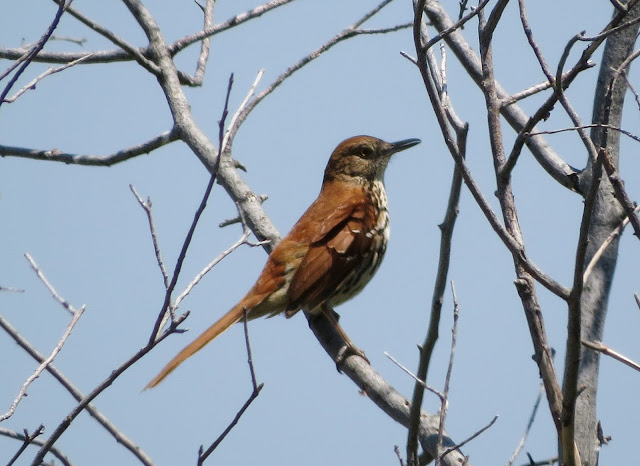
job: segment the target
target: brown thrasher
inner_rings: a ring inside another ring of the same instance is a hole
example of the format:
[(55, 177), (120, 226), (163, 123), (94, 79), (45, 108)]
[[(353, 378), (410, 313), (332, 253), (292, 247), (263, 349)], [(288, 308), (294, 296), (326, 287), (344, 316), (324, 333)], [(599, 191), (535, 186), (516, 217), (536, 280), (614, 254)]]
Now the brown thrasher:
[(376, 272), (385, 252), (390, 231), (387, 199), (383, 181), (384, 173), (391, 155), (421, 143), (420, 139), (408, 139), (392, 143), (368, 136), (355, 136), (339, 144), (332, 154), (326, 168), (320, 194), (294, 226), (290, 232), (272, 251), (262, 272), (253, 287), (241, 301), (172, 359), (145, 388), (154, 387), (179, 365), (232, 325), (243, 319), (246, 311), (247, 320), (265, 316), (271, 317), (284, 312), (287, 318), (305, 308), (311, 315), (325, 313), (335, 322), (332, 307), (341, 304), (359, 293)]

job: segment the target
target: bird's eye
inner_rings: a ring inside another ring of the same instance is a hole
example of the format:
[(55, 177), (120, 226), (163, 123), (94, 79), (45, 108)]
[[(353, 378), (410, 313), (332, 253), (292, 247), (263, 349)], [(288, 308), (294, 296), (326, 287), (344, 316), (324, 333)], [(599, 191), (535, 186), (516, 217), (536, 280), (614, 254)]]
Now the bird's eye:
[(360, 155), (364, 158), (368, 158), (369, 157), (373, 154), (373, 150), (371, 148), (367, 147), (363, 147), (360, 151)]

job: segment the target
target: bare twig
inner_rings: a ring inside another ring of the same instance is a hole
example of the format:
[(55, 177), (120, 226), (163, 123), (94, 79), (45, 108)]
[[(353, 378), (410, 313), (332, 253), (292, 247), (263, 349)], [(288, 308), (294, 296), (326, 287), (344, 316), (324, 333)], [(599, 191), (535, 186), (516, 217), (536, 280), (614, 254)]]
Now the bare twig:
[(495, 415), (489, 423), (485, 426), (477, 431), (469, 437), (462, 442), (446, 450), (441, 456), (444, 457), (452, 452), (461, 448), (466, 444), (476, 438), (491, 427), (497, 420), (499, 416)]
[[(198, 58), (195, 73), (193, 77), (193, 85), (201, 85), (203, 81), (207, 63), (209, 57), (211, 37), (204, 37), (201, 42), (201, 49)], [(204, 19), (203, 30), (213, 27), (213, 15), (215, 3), (215, 0), (206, 0), (205, 6), (202, 8)]]
[[(493, 33), (506, 2), (498, 2), (489, 19), (485, 19), (482, 11), (479, 15), (479, 38), (482, 75), (481, 88), (484, 94), (487, 111), (488, 129), (497, 187), (496, 194), (499, 201), (506, 230), (524, 253), (525, 247), (512, 188), (510, 177), (501, 175), (507, 164), (503, 140), (498, 89), (494, 74), (493, 55)], [(563, 409), (562, 394), (557, 378), (540, 306), (533, 282), (534, 275), (530, 272), (519, 255), (512, 255), (517, 277), (514, 282), (521, 300), (535, 352), (535, 359), (544, 382), (551, 415), (557, 430), (561, 430), (560, 415)]]
[[(552, 83), (548, 80), (530, 87), (522, 91), (513, 94), (502, 99), (500, 103), (501, 107), (506, 107), (526, 98), (536, 94), (552, 87)], [(590, 61), (587, 65), (588, 68), (594, 67), (596, 64)], [(569, 70), (562, 75), (563, 79), (569, 75)], [(534, 133), (528, 133), (534, 135), (545, 134), (542, 132), (538, 132)]]
[(639, 364), (627, 357), (609, 347), (601, 342), (594, 341), (582, 340), (581, 343), (585, 346), (591, 349), (599, 352), (613, 358), (638, 371), (640, 371), (640, 364)]
[[(94, 418), (106, 431), (110, 433), (117, 442), (121, 444), (137, 457), (140, 462), (146, 466), (152, 466), (153, 462), (140, 447), (136, 445), (125, 435), (103, 414), (92, 404), (88, 404), (86, 408), (88, 414)], [(28, 354), (39, 363), (43, 363), (46, 357), (39, 352), (12, 326), (0, 315), (0, 327)], [(49, 364), (46, 369), (71, 395), (75, 400), (79, 402), (84, 399), (84, 396), (53, 364)], [(34, 444), (42, 445), (45, 443), (37, 439)], [(57, 456), (55, 448), (51, 448), (51, 453)]]
[(624, 183), (620, 177), (613, 161), (608, 151), (603, 151), (603, 163), (609, 179), (613, 187), (614, 195), (624, 210), (632, 226), (637, 237), (640, 239), (640, 219), (635, 211), (636, 207), (629, 197), (624, 187)]
[(229, 128), (229, 138), (232, 140), (239, 128), (254, 108), (258, 104), (267, 96), (280, 86), (287, 78), (337, 44), (346, 39), (363, 34), (376, 34), (392, 32), (401, 29), (410, 27), (410, 24), (405, 24), (389, 28), (366, 30), (358, 29), (362, 24), (376, 14), (393, 0), (383, 0), (381, 3), (361, 17), (358, 21), (346, 28), (331, 39), (290, 67), (273, 81), (270, 85), (252, 100), (238, 117), (234, 125)]
[(151, 236), (155, 255), (160, 271), (162, 275), (165, 289), (168, 289), (168, 277), (161, 254), (152, 213), (152, 203), (149, 196), (145, 202), (137, 192), (134, 186), (130, 184), (129, 187), (139, 204), (143, 209), (147, 216)]
[(250, 373), (253, 390), (248, 399), (236, 414), (234, 418), (218, 438), (204, 451), (202, 444), (199, 449), (197, 465), (201, 466), (204, 462), (219, 445), (229, 433), (237, 424), (244, 413), (255, 399), (258, 397), (265, 383), (258, 384), (256, 378), (251, 349), (247, 321), (247, 312), (245, 308), (243, 321), (249, 369)]
[(439, 466), (443, 455), (439, 454), (442, 451), (444, 428), (448, 405), (448, 397), (452, 372), (455, 353), (456, 352), (458, 320), (459, 316), (459, 307), (454, 282), (451, 280), (451, 288), (453, 304), (453, 323), (451, 333), (452, 333), (449, 360), (446, 373), (443, 394), (445, 402), (443, 402), (439, 413), (439, 424), (438, 441), (436, 451), (435, 466)]
[(54, 359), (62, 348), (80, 317), (81, 317), (86, 307), (82, 306), (81, 308), (73, 312), (73, 316), (63, 335), (48, 357), (44, 360), (32, 375), (27, 378), (14, 401), (7, 412), (0, 416), (0, 423), (12, 416), (21, 400), (26, 394), (28, 387), (47, 367)]
[(12, 287), (0, 286), (0, 292), (20, 293), (24, 293), (25, 291), (24, 289)]
[(640, 142), (640, 137), (628, 131), (616, 126), (606, 124), (597, 123), (592, 124), (584, 124), (579, 127), (574, 127), (564, 128), (553, 130), (536, 131), (536, 132), (527, 133), (523, 136), (527, 137), (531, 137), (544, 134), (555, 134), (564, 132), (577, 131), (581, 129), (594, 128), (600, 128), (613, 130), (618, 132), (632, 139), (637, 142)]
[(559, 437), (563, 458), (563, 464), (572, 465), (580, 465), (580, 455), (575, 443), (575, 406), (578, 395), (578, 382), (581, 352), (580, 342), (582, 329), (581, 303), (584, 284), (583, 279), (586, 256), (592, 217), (602, 175), (602, 162), (608, 150), (601, 148), (596, 163), (592, 165), (592, 180), (585, 198), (582, 220), (580, 226), (574, 269), (573, 285), (570, 298), (567, 302), (568, 306), (567, 338), (564, 375), (563, 382), (563, 406), (561, 418), (562, 426)]
[[(0, 107), (13, 86), (29, 65), (33, 60), (36, 55), (40, 52), (55, 30), (64, 12), (69, 6), (73, 0), (61, 0), (53, 20), (46, 31), (33, 48), (29, 51), (21, 62), (22, 63), (0, 94)], [(12, 67), (3, 74), (5, 75), (12, 70)]]
[(40, 75), (35, 78), (30, 82), (22, 88), (15, 94), (11, 97), (5, 99), (4, 102), (8, 103), (12, 103), (16, 101), (20, 96), (29, 90), (35, 89), (37, 83), (43, 79), (48, 76), (65, 70), (85, 60), (91, 56), (91, 53), (88, 54), (73, 61), (65, 65), (61, 66), (57, 68), (50, 68)]
[(461, 8), (460, 18), (450, 26), (440, 32), (421, 46), (423, 53), (425, 52), (435, 44), (445, 38), (453, 32), (463, 28), (465, 23), (474, 17), (478, 15), (481, 10), (488, 4), (489, 0), (481, 0), (478, 5), (473, 8), (471, 12), (464, 16), (462, 16), (463, 9)]
[(72, 315), (76, 314), (77, 311), (71, 306), (69, 302), (60, 296), (55, 289), (47, 279), (30, 255), (27, 253), (23, 254), (27, 260), (30, 264), (37, 276), (49, 291), (52, 295), (54, 299), (58, 302)]
[(177, 140), (179, 135), (174, 128), (159, 135), (145, 142), (116, 152), (105, 156), (89, 154), (80, 154), (66, 153), (62, 152), (57, 149), (46, 150), (25, 148), (0, 145), (0, 156), (11, 156), (46, 161), (62, 162), (66, 164), (70, 164), (94, 166), (110, 166), (131, 159), (140, 155), (147, 154), (154, 150)]
[(243, 223), (243, 233), (240, 239), (234, 243), (231, 247), (221, 253), (214, 259), (210, 263), (206, 265), (204, 269), (196, 275), (192, 281), (188, 284), (183, 292), (175, 299), (174, 307), (176, 310), (183, 299), (184, 299), (208, 272), (222, 260), (243, 244), (247, 244), (247, 241), (252, 232)]
[[(160, 73), (159, 67), (152, 61), (143, 54), (143, 52), (97, 22), (92, 20), (75, 9), (73, 8), (68, 8), (68, 14), (75, 18), (79, 21), (117, 46), (144, 68), (152, 74), (157, 75)], [(64, 1), (62, 0), (52, 0), (59, 5)]]
[[(4, 428), (0, 428), (0, 436), (2, 436), (22, 441), (26, 443), (41, 446), (44, 442), (36, 437), (36, 433), (40, 435), (41, 428), (39, 428), (31, 435), (25, 430), (23, 434), (18, 433), (14, 431)], [(53, 455), (60, 461), (63, 466), (71, 466), (71, 461), (61, 452), (56, 448), (52, 448), (50, 451), (52, 455)], [(17, 459), (17, 454), (13, 457)]]
[[(200, 204), (194, 215), (194, 218), (191, 224), (184, 241), (175, 266), (170, 283), (166, 289), (164, 303), (154, 325), (149, 341), (149, 345), (158, 338), (166, 320), (166, 316), (168, 311), (172, 321), (170, 325), (175, 326), (174, 308), (171, 302), (171, 297), (181, 271), (183, 263), (197, 225), (206, 205), (216, 180), (221, 157), (221, 151), (219, 149), (210, 179)], [(220, 138), (221, 142), (226, 117), (228, 113), (228, 108), (229, 98), (233, 83), (233, 74), (231, 74), (228, 83), (225, 102), (223, 109), (222, 117), (219, 123), (220, 129)]]
[(541, 401), (544, 394), (544, 384), (540, 384), (540, 385), (536, 399), (534, 403), (533, 408), (526, 427), (524, 432), (519, 442), (510, 458), (507, 463), (507, 466), (511, 466), (515, 461), (524, 446), (534, 422)]
[(403, 365), (391, 355), (385, 351), (384, 354), (388, 358), (397, 366), (411, 377), (418, 383), (424, 387), (425, 389), (434, 394), (439, 398), (441, 402), (446, 403), (446, 399), (443, 393), (436, 389), (428, 385), (425, 381), (420, 379), (406, 367)]
[[(453, 172), (447, 208), (443, 222), (439, 225), (441, 236), (437, 273), (432, 294), (430, 320), (424, 343), (419, 347), (420, 357), (417, 372), (417, 380), (427, 380), (429, 366), (434, 347), (439, 336), (439, 327), (443, 298), (446, 285), (450, 262), (453, 232), (458, 213), (458, 207), (462, 184), (462, 177), (461, 170), (455, 165)], [(428, 66), (432, 72), (422, 74), (431, 77), (432, 89), (430, 93), (433, 108), (442, 123), (455, 142), (450, 145), (449, 150), (455, 151), (463, 160), (466, 154), (466, 144), (468, 129), (468, 124), (461, 122), (454, 110), (447, 93), (446, 64), (446, 54), (441, 46), (442, 62), (438, 65), (430, 50), (423, 54), (419, 66)], [(423, 386), (419, 383), (415, 383), (413, 392), (411, 408), (411, 418), (408, 431), (407, 454), (409, 464), (415, 463), (418, 453), (418, 431), (420, 427), (420, 414), (424, 393)], [(421, 33), (418, 40), (422, 41)]]
[[(40, 466), (43, 459), (46, 454), (81, 412), (86, 409), (89, 404), (127, 370), (136, 363), (169, 335), (175, 332), (175, 328), (172, 327), (163, 332), (156, 340), (146, 345), (114, 370), (110, 372), (109, 376), (105, 379), (76, 405), (56, 428), (40, 449), (32, 462), (32, 466)], [(175, 326), (177, 326), (189, 315), (186, 313), (176, 319)]]
[[(621, 222), (609, 235), (594, 254), (589, 263), (585, 269), (583, 279), (583, 283), (586, 284), (589, 277), (592, 271), (607, 248), (612, 241), (619, 237), (621, 233), (625, 227), (629, 222), (629, 217), (625, 216), (625, 217)], [(640, 205), (635, 207), (634, 212), (637, 213), (640, 211)]]
[(29, 445), (35, 441), (37, 437), (41, 435), (44, 431), (44, 425), (41, 424), (32, 434), (28, 433), (27, 429), (24, 429), (24, 436), (23, 443), (16, 453), (14, 455), (7, 464), (7, 466), (12, 466), (15, 462), (21, 455), (26, 449)]

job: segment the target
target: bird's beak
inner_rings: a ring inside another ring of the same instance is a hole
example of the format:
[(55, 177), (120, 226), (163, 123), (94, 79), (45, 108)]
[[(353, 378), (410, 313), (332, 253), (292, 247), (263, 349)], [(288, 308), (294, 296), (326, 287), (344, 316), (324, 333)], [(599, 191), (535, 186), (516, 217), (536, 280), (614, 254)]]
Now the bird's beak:
[(415, 138), (410, 138), (412, 139), (407, 139), (391, 143), (390, 144), (389, 155), (399, 152), (412, 147), (420, 143), (422, 140)]

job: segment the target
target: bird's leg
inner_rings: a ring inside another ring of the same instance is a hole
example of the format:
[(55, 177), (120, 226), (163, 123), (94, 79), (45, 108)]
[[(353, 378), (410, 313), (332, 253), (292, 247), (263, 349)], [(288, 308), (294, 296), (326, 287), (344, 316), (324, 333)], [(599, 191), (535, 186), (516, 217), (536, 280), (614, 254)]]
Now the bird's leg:
[(346, 344), (340, 348), (335, 358), (336, 368), (341, 373), (341, 366), (349, 355), (355, 355), (360, 357), (370, 364), (370, 362), (363, 351), (357, 347), (355, 345), (350, 338), (338, 323), (340, 317), (338, 313), (334, 311), (331, 307), (322, 305), (321, 310), (331, 324)]

